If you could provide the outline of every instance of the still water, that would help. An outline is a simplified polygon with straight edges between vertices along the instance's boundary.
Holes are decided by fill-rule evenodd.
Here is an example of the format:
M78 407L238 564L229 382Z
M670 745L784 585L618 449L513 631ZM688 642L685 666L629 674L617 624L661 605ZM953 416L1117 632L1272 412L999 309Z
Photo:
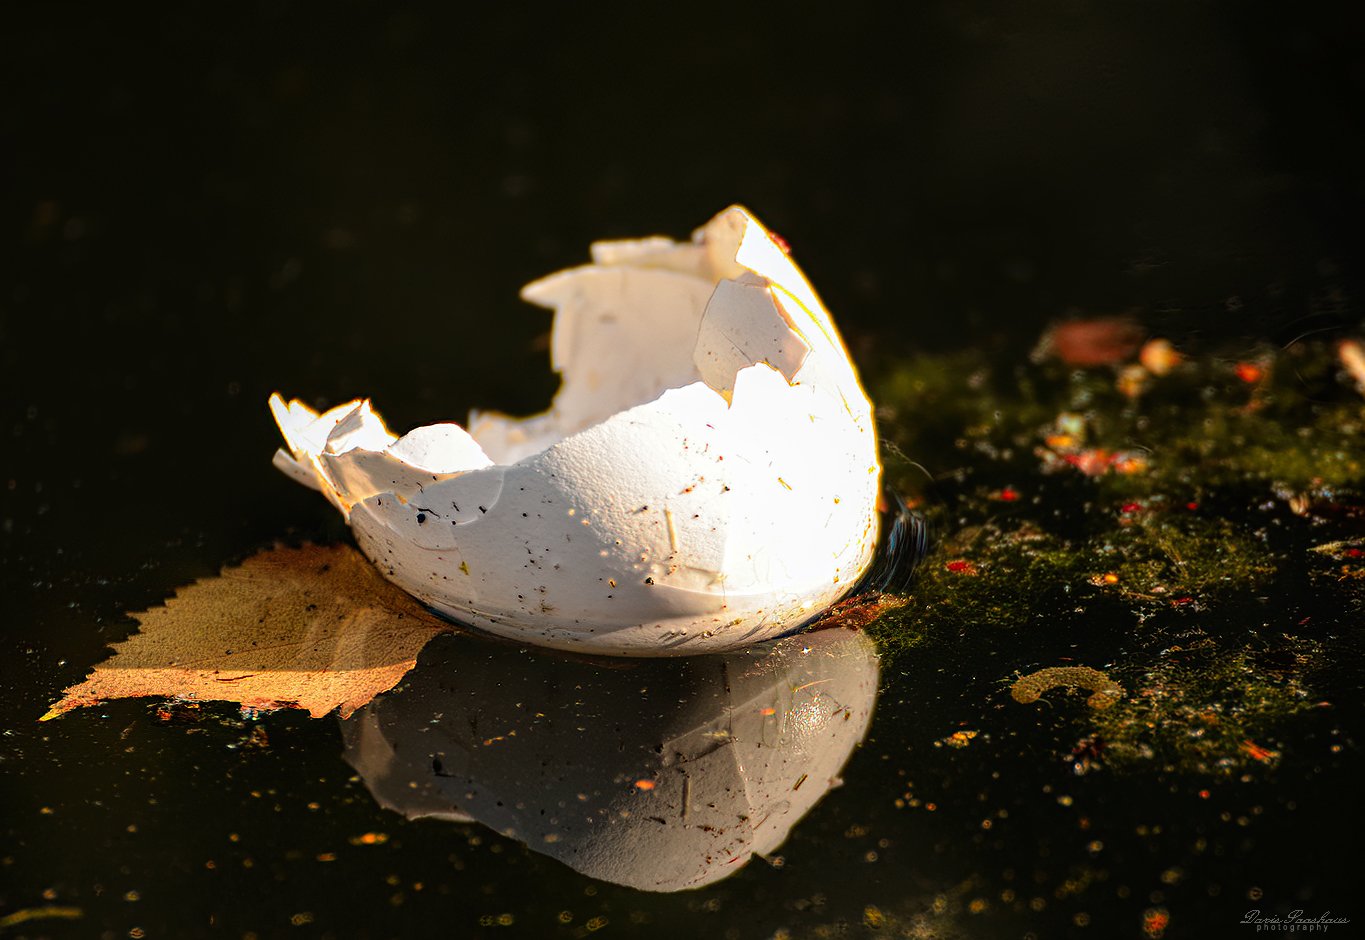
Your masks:
M1251 936L1247 913L1345 916L1357 927L1361 707L1358 435L1332 343L1359 330L1362 135L1350 5L1295 11L1192 4L1053 7L849 4L813 19L688 8L607 20L564 10L529 27L512 14L370 9L36 14L4 31L2 129L17 165L5 189L0 277L0 597L0 931L6 937L866 937ZM472 406L531 414L551 398L543 314L520 305L515 291L535 275L585 261L588 240L656 232L676 237L731 202L744 201L784 236L836 316L877 407L889 478L933 517L936 547L895 630L831 631L795 658L637 665L650 679L590 662L558 666L553 685L530 653L434 644L406 686L343 725L290 710L244 719L234 707L124 700L37 721L151 606L277 542L334 544L348 535L327 505L268 466L278 438L264 403L274 390L323 406L372 394L395 429L462 417ZM1074 376L1028 355L1051 320L1121 314L1176 342L1193 364L1133 403L1116 400L1110 364ZM713 834L726 852L642 839L632 799L668 834L680 813L719 811L744 788L749 822ZM1106 672L1127 695L1101 712L1064 687L1024 703L1009 694L1019 677L1071 665ZM1073 417L1105 447L1147 453L1151 475L1090 477L1060 466L1080 454L1052 441ZM803 710L829 741L789 737L763 721ZM581 849L576 834L611 817L611 852ZM512 715L518 749L481 749ZM432 694L477 700L461 717L429 701ZM588 764L620 791L577 782ZM837 640L847 655L811 660L818 645ZM1127 718L1157 711L1145 738ZM727 764L694 780L688 763Z

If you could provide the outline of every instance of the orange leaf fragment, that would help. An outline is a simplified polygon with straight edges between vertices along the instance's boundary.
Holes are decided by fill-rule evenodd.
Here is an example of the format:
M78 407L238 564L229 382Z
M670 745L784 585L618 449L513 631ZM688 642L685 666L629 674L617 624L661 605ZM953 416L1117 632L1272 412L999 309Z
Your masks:
M379 693L392 688L415 663L418 653L435 634L452 628L384 578L352 546L309 546L264 551L215 576L182 588L163 605L134 615L142 631L114 645L115 655L66 692L41 720L53 719L73 709L116 698L154 696L238 702L244 709L263 711L288 706L307 709L312 717L321 717L336 709L344 719Z

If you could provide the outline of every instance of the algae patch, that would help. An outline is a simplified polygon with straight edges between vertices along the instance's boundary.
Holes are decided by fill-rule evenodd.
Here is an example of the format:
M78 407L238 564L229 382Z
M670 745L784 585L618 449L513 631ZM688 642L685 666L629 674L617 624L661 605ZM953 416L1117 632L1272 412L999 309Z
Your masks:
M1293 732L1293 718L1324 704L1316 701L1304 677L1321 662L1322 650L1315 643L1280 648L1274 653L1227 649L1208 637L1195 637L1186 644L1166 650L1136 677L1133 693L1108 711L1093 715L1094 735L1103 742L1104 762L1117 769L1156 769L1227 777L1252 768L1273 768L1283 756L1281 742Z
M1267 546L1244 526L1225 518L1207 518L1197 514L1197 505L1170 509L1150 502L1146 505L1130 504L1121 509L1116 527L1094 541L1095 557L1098 568L1091 581L1116 589L1133 602L1193 603L1209 604L1226 592L1245 592L1259 589L1275 574L1275 562Z
M956 663L979 684L960 692L962 702L992 702L1001 682L1055 658L1104 664L1103 680L1128 690L1120 699L1072 672L1063 684L1090 688L1108 707L1072 708L1064 696L1038 715L1054 734L1055 748L1082 772L1102 767L1222 776L1274 769L1296 734L1327 699L1322 689L1351 687L1342 615L1365 608L1365 405L1328 344L1302 343L1286 351L1258 349L1238 357L1174 358L1165 372L1132 378L1137 365L1118 362L1079 369L1056 361L1007 362L979 352L890 363L876 388L889 479L928 521L936 540L904 605L868 624L894 674L909 684L938 680L918 670L920 660ZM960 719L1002 740L1011 733L1004 715L981 722L975 714ZM1063 678L1045 668L1037 681Z

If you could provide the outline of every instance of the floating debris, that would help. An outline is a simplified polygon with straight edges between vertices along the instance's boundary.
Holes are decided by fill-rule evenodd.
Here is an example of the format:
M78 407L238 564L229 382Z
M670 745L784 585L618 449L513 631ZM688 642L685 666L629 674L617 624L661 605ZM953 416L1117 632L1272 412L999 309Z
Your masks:
M1185 357L1175 349L1169 340L1162 338L1157 338L1149 341L1142 347L1139 353L1139 361L1144 368L1154 376L1164 376L1184 361Z
M84 916L82 909L74 906L47 905L38 907L20 909L0 918L0 930L22 923L34 920L55 918L60 919L79 919Z
M1123 687L1108 677L1104 672L1087 667L1049 667L1018 679L1011 688L1011 695L1018 702L1027 704L1037 701L1045 690L1060 686L1085 689L1094 692L1087 700L1087 706L1096 709L1107 708L1121 699L1125 693Z
M1356 339L1348 339L1340 342L1337 347L1337 355L1346 372L1354 382L1357 390L1365 394L1365 344Z
M1144 338L1142 327L1129 317L1102 317L1090 319L1072 319L1056 324L1044 336L1034 353L1036 360L1052 355L1071 366L1092 367L1113 364L1127 359L1137 351Z

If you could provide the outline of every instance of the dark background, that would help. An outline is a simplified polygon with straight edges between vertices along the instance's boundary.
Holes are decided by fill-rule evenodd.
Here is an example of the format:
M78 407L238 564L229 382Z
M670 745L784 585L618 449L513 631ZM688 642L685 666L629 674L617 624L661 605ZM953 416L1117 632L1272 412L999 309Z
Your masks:
M482 7L356 3L50 7L4 13L0 31L0 597L5 843L0 913L76 892L93 911L92 884L125 880L147 894L164 870L199 870L211 842L233 827L290 825L309 844L306 810L254 816L252 792L307 780L323 801L344 778L331 725L279 717L274 752L243 770L253 784L224 782L237 753L141 726L144 706L127 703L39 728L32 721L131 627L123 616L280 538L336 539L344 532L325 504L268 467L277 438L264 401L275 389L321 405L371 395L395 429L462 416L472 405L522 413L543 409L554 389L543 341L549 316L516 299L523 282L585 259L589 240L661 233L681 238L731 202L743 202L786 240L835 315L865 373L897 355L983 345L1022 356L1053 319L1127 313L1188 348L1227 352L1360 328L1365 149L1358 4L989 2L905 4ZM177 880L179 895L146 901L135 915L181 937L209 922L190 894L215 890ZM289 908L249 878L229 910ZM125 826L159 833L134 847ZM372 812L361 793L349 813Z

